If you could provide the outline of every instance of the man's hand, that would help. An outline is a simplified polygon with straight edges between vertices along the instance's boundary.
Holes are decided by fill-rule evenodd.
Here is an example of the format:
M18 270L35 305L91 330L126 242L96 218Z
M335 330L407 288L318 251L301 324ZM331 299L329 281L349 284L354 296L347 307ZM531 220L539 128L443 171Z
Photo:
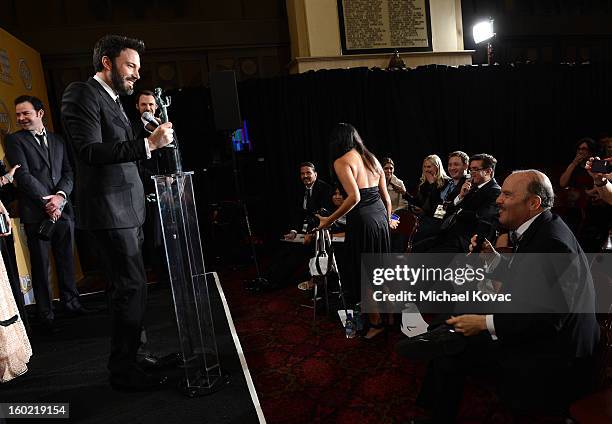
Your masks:
M446 321L447 324L452 325L457 332L462 333L466 336L473 336L478 334L483 331L487 330L486 319L484 315L479 315L469 314L467 315L463 315L456 317L452 317Z
M489 241L485 238L482 243L479 255L480 258L488 264L491 264L495 257L499 255L499 254L493 247ZM478 235L474 234L470 241L470 245L468 246L469 254L471 254L476 247Z
M305 234L303 244L306 245L310 244L314 238L314 235L312 234Z
M51 217L57 211L59 211L61 216L61 207L65 200L64 197L58 194L45 196L44 195L43 200L47 200L45 207L45 212Z
M170 121L159 126L147 137L149 145L151 151L161 148L173 142L173 133L172 124Z
M460 191L459 196L462 200L472 188L472 184L470 180L466 180L462 186Z

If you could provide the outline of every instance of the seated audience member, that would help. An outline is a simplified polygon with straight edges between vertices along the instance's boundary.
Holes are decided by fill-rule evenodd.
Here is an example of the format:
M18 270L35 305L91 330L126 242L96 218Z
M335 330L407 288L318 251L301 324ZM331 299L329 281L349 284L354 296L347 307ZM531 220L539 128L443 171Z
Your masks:
M612 184L610 181L612 178L612 173L607 174L596 172L592 172L591 167L594 160L600 160L600 157L592 157L586 162L585 168L593 180L593 185L598 194L601 199L610 205L612 205ZM608 162L612 162L612 154L607 160Z
M422 173L415 198L415 203L418 207L415 210L419 217L418 228L413 238L413 243L418 243L419 241L435 235L439 232L439 227L442 221L440 215L440 208L445 208L444 201L442 198L443 191L446 195L447 188L451 180L445 172L440 158L436 154L427 156L423 161L422 168Z
M420 252L426 251L455 253L467 252L471 236L476 232L482 232L485 236L496 231L498 209L495 201L500 192L500 188L494 178L494 173L497 160L491 155L483 153L472 156L469 161L469 170L471 178L466 180L461 187L459 193L447 207L440 229L440 233L433 238L427 239L420 242L415 251Z
M451 180L444 190L442 191L441 196L442 200L446 202L452 202L459 193L468 173L469 157L465 152L459 151L454 151L448 155L448 161L447 165L448 175L450 176Z
M381 164L384 172L387 185L387 190L391 199L392 211L394 212L399 209L406 207L407 203L403 197L406 193L406 189L404 183L394 173L394 161L390 158L382 158Z
M514 252L532 255L514 255L511 259L500 256L486 240L480 258L487 257L491 277L501 281L501 291L512 295L512 303L504 309L504 313L494 312L488 315L461 315L447 319L446 324L454 328L456 347L452 354L445 353L443 348L431 355L426 375L416 402L431 412L431 419L420 421L446 424L456 422L467 376L476 372L495 379L501 401L517 416L538 412L557 415L566 414L570 403L588 389L590 377L588 370L599 338L599 329L594 312L594 289L587 259L575 237L565 223L550 211L555 196L549 178L538 170L514 171L505 181L497 201L500 211L499 220L501 225L514 233ZM564 299L562 308L553 307L544 299L534 302L533 293L541 289L555 298ZM552 256L541 253L562 253L574 255L577 259L561 263L553 263ZM401 341L397 348L400 353L410 357L411 351L407 343ZM470 249L475 246L476 238L472 237ZM537 313L545 310L549 313Z
M329 229L331 235L344 235L346 228L346 216L342 216L336 220ZM331 201L333 208L332 212L336 210L343 202L346 197L342 190L340 185L335 185ZM339 267L341 270L341 262L343 262L343 254L342 243L334 243L333 250L334 248L334 254ZM313 279L311 278L299 284L298 287L301 290L311 290L314 286ZM307 244L312 242L314 235L312 234L306 234L304 239L308 239Z
M27 372L27 364L32 354L31 347L27 336L22 317L24 317L17 307L7 272L1 256L0 259L0 383L4 383ZM0 237L7 237L10 233L10 219L4 205L0 201L0 213L4 215L9 225L9 232L0 235Z
M300 165L300 177L304 190L299 196L299 202L294 209L286 211L293 218L289 226L290 231L283 236L286 241L294 241L298 234L305 234L316 225L315 216L321 209L332 210L331 204L332 190L330 185L318 178L315 166L312 162L305 162ZM310 243L312 237L305 237L302 243L285 243L274 256L271 267L268 272L266 278L270 287L280 287L298 278L298 281L302 281L306 275L294 276L301 269L305 269L305 265L312 254L313 249Z
M593 180L585 168L588 158L597 156L598 144L590 138L584 138L577 143L575 157L560 177L560 188L566 189L561 193L563 198L560 204L564 212L562 216L576 236L586 252L595 252L599 251L607 236L608 232L610 208L599 199L598 190L593 187Z

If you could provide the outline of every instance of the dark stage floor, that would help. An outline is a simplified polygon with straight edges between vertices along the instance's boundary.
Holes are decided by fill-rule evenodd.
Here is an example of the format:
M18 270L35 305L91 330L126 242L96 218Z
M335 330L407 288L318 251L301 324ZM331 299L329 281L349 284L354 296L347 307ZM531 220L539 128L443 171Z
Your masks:
M59 333L51 337L44 335L34 326L31 332L33 354L26 374L0 387L0 402L70 402L70 422L93 423L258 423L256 410L248 389L219 294L214 284L209 284L219 352L222 369L230 375L230 383L219 392L200 398L187 398L175 388L182 373L178 369L167 371L172 383L165 390L149 393L125 393L113 391L108 384L106 366L109 347L109 314L105 311L82 317L58 318ZM162 355L178 351L178 344L171 292L169 286L150 286L146 326L149 340L148 349ZM83 303L89 307L105 308L105 300L102 294L86 296ZM20 419L9 421L22 424L29 421Z

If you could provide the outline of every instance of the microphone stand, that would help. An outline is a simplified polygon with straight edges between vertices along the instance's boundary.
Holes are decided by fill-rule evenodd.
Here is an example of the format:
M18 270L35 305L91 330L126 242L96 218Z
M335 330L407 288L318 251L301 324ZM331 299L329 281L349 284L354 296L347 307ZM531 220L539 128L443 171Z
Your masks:
M237 198L245 219L245 223L253 260L256 272L256 278L245 283L247 290L257 291L267 287L269 285L267 279L261 276L261 274L256 252L249 216L247 205L242 196L242 192L240 184L236 153L233 145L231 145L232 159L232 169L235 188ZM231 141L232 139L230 131L226 131L226 137Z

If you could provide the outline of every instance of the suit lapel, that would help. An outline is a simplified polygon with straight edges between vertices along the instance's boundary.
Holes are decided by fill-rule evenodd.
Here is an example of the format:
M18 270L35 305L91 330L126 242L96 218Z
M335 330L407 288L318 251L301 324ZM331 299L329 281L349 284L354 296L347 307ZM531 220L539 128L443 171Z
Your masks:
M45 163L50 167L51 165L49 161L49 156L45 148L40 145L37 138L28 131L23 130L23 134L26 139L26 142L32 145L35 150L39 153ZM47 140L50 145L49 137L49 133L47 133Z
M130 124L128 124L122 116L118 106L102 86L94 79L90 78L88 81L88 83L97 88L102 98L107 103L107 108L111 113L121 124L125 128L130 139L134 138L133 130Z
M542 222L548 221L552 216L552 214L548 209L540 214L531 224L529 227L521 237L518 244L517 249L515 249L515 252L519 250L520 246L527 247L535 235Z

